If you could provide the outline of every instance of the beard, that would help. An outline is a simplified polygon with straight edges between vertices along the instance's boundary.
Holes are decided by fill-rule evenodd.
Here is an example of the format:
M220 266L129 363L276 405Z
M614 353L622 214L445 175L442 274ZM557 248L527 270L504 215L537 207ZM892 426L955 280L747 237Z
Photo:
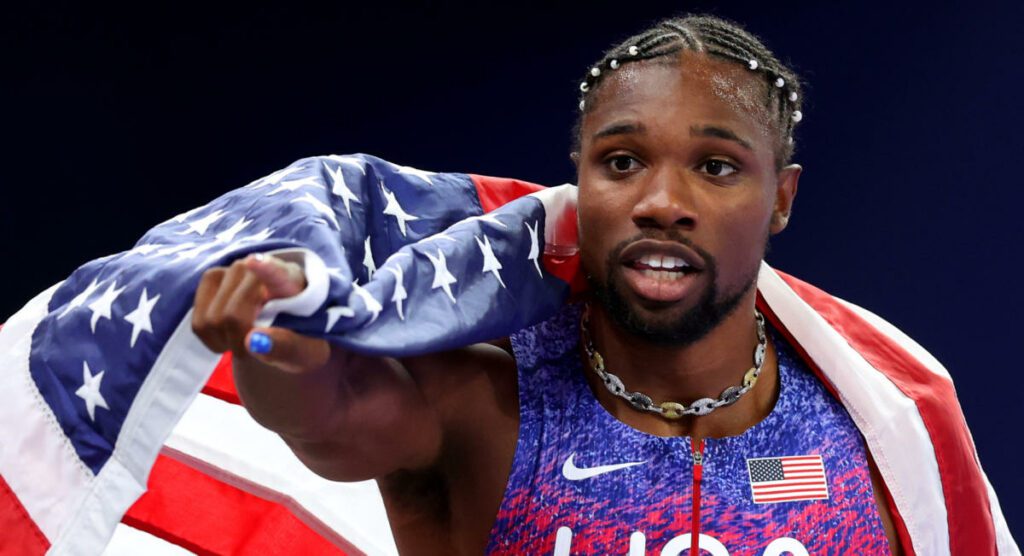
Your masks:
M702 293L695 306L679 314L660 318L645 315L636 305L629 302L623 293L623 278L621 273L620 257L622 250L635 241L650 237L646 234L640 234L618 244L609 254L606 263L607 272L603 281L588 272L586 278L595 296L616 324L629 333L656 344L683 347L699 341L735 310L739 303L755 284L760 265L755 266L744 279L740 287L730 292L719 292L717 262L712 255L681 236L662 238L684 244L698 253L705 263L703 272L707 274L709 285Z

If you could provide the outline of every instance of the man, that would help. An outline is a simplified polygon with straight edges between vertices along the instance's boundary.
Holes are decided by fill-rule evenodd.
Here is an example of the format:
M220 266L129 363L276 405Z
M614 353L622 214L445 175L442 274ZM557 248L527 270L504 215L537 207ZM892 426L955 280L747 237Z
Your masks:
M781 327L767 325L757 308L759 272L769 236L781 232L789 220L801 169L790 160L801 95L794 75L751 35L714 17L664 21L609 51L583 81L577 152L579 253L593 296L548 321L500 340L427 355L397 359L364 355L282 328L256 327L255 318L267 301L300 295L307 283L299 265L269 256L252 256L206 272L196 294L192 328L212 351L234 353L235 384L254 419L278 433L308 468L338 481L378 480L399 550L404 554L675 554L700 547L714 554L924 553L887 499L903 496L887 486L869 451L864 422L853 420ZM981 554L996 550L994 537L982 539ZM957 552L965 541L949 538L950 550ZM973 508L989 499L974 491Z

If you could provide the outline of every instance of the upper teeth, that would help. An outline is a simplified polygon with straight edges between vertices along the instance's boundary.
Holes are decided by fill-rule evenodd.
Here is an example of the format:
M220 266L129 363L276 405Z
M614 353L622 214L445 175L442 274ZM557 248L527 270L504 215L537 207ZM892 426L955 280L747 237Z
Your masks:
M640 264L656 269L678 269L690 266L685 261L679 258L665 255L666 256L654 254L656 255L646 255L640 258L637 262Z

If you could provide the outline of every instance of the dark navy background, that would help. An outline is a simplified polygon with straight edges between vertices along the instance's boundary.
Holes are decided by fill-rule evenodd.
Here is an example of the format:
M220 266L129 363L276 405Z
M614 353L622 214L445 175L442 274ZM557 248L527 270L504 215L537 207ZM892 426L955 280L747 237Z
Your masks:
M513 7L467 7L448 2L376 7L334 5L327 9L293 2L281 7L250 6L245 12L143 3L127 10L87 5L6 9L0 33L0 123L5 145L0 156L0 254L3 264L0 322L31 297L90 259L126 249L152 225L310 154L361 152L429 170L477 172L555 184L574 179L568 152L579 79L605 48L658 18L679 12L680 2L546 4L519 3ZM1024 57L1019 36L1024 2L966 3L958 7L890 3L752 2L719 6L697 2L685 7L738 19L793 65L808 83L796 158L805 168L790 229L773 241L772 264L879 313L909 333L947 365L955 380L982 459L1016 536L1024 535L1024 477L1019 472L1021 401L1022 296L1016 282L1023 226L1020 219L1024 111L1020 102Z

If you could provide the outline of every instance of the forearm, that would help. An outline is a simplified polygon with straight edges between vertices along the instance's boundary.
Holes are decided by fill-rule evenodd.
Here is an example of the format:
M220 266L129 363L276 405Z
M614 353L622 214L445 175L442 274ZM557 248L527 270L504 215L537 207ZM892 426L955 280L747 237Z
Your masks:
M342 481L363 480L381 476L400 468L421 468L433 462L440 450L441 431L437 417L412 377L402 364L393 359L360 355L334 345L329 362L312 372L294 373L269 366L250 356L241 358L234 368L236 384L243 403L255 420L280 436L307 467L324 477Z
M276 433L296 439L319 439L325 437L338 427L337 420L343 406L342 393L339 382L341 356L333 354L327 364L313 371L290 372L262 362L248 354L236 353L233 358L234 381L243 405L257 422Z

